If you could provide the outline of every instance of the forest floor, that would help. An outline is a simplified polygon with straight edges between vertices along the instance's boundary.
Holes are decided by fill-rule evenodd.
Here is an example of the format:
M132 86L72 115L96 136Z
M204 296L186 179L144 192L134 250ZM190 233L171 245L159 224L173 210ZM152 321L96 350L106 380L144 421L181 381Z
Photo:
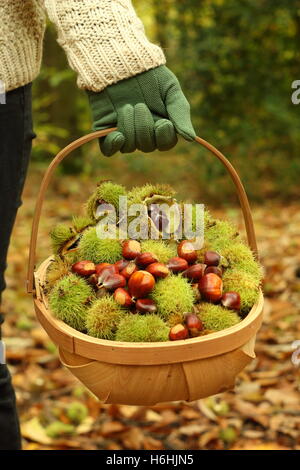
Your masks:
M300 366L292 363L293 342L300 339L299 307L300 303L300 205L292 204L283 206L279 202L253 208L253 213L261 258L265 271L264 289L265 293L264 323L258 334L256 346L257 357L238 377L235 390L190 403L180 402L147 407L101 404L66 370L60 364L55 347L35 319L31 297L25 291L25 280L31 222L40 174L33 172L27 183L23 206L20 211L14 231L9 257L7 276L8 289L5 293L3 309L7 316L4 328L4 334L7 347L7 360L11 370L16 391L23 438L24 450L47 449L145 449L149 450L172 449L300 449ZM49 255L49 230L59 220L70 220L71 214L77 214L79 205L93 189L93 183L87 180L80 180L69 177L60 177L52 187L47 197L38 246L39 261ZM233 219L242 230L243 224L238 208L231 207L221 210L212 210L214 215Z

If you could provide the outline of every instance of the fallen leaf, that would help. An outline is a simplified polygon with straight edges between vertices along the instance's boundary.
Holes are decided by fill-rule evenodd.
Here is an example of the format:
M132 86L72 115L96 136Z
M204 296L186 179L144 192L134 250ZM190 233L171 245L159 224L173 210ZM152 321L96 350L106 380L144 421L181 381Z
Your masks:
M119 433L124 431L129 428L122 423L118 421L108 421L103 424L101 428L101 434L105 437L107 437L116 433Z
M41 425L38 418L36 417L28 421L21 424L21 428L22 436L25 438L38 443L45 445L51 444L53 442L51 438L47 436L45 430Z
M280 389L282 390L274 389L268 389L265 393L264 397L269 401L274 404L296 405L300 404L300 394L296 392L288 390Z

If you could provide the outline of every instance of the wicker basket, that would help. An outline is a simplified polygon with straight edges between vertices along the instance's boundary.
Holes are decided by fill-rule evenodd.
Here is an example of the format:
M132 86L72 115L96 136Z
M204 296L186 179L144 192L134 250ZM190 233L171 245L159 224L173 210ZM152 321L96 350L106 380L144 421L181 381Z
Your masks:
M106 135L114 129L92 133L73 142L60 152L51 163L45 175L39 192L33 222L30 249L27 284L28 292L32 293L37 318L52 340L58 346L61 361L81 382L103 402L133 405L151 405L162 402L182 400L191 401L218 393L233 388L236 376L255 356L254 350L255 338L262 321L263 297L261 293L258 301L244 320L231 328L204 336L175 342L145 343L130 343L104 340L91 337L75 330L54 317L48 307L47 299L43 289L47 267L52 261L51 257L44 261L35 273L36 243L39 223L44 197L54 171L58 164L75 149L87 142ZM198 137L195 141L207 148L225 165L236 187L244 217L249 246L257 255L256 241L249 204L245 191L235 170L225 157L209 143Z

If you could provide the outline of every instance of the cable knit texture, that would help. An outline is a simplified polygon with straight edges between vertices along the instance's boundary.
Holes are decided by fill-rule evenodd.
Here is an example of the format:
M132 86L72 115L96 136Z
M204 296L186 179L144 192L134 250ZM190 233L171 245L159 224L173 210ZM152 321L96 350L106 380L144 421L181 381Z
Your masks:
M165 63L165 57L160 47L149 42L145 34L143 24L137 16L130 0L0 0L0 16L2 20L0 31L0 77L5 83L7 91L26 84L34 79L39 71L42 52L42 44L45 25L45 10L56 26L58 33L58 41L65 50L70 65L78 74L78 87L95 91L101 91L109 85L156 67Z
M4 83L7 91L20 87L30 82L38 75L40 67L42 55L42 44L45 26L45 14L40 0L0 0L0 17L1 21L0 30L0 78Z

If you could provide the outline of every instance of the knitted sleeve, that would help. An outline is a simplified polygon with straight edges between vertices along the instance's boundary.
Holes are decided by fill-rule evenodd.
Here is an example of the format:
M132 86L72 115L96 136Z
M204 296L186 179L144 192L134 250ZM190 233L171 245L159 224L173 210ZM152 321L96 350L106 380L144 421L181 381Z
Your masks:
M58 33L58 41L65 51L70 65L78 74L78 87L95 91L101 91L107 86L165 63L165 58L163 52L157 45L150 43L145 34L144 27L141 21L137 16L130 0L45 0L45 7L50 18L56 26Z

